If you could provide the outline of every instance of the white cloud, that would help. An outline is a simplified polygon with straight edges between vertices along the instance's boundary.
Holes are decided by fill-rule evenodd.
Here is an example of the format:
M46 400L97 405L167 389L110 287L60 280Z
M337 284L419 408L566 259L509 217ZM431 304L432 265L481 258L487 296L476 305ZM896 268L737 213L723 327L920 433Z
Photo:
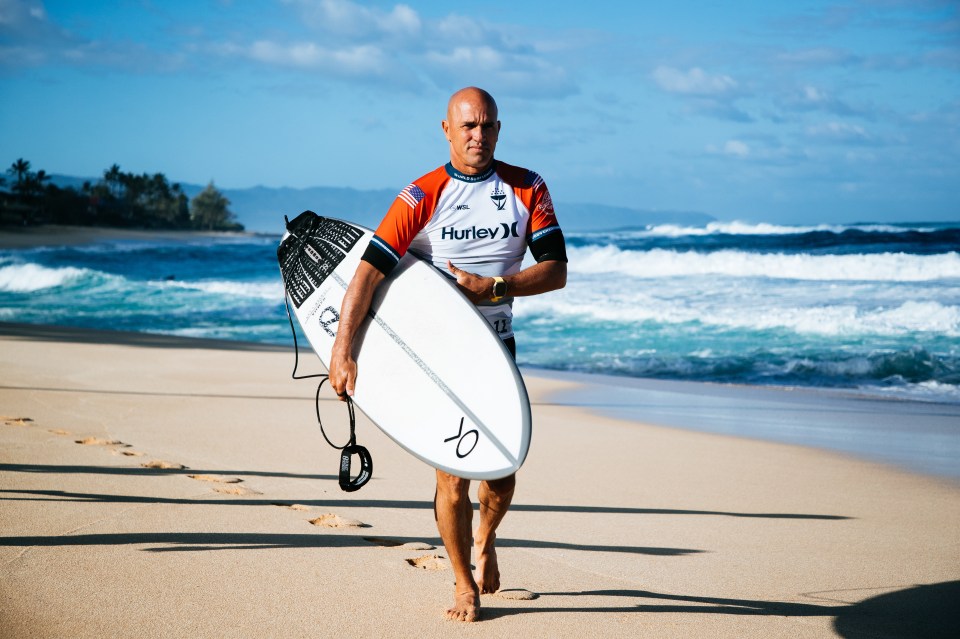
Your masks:
M865 143L873 141L871 137L864 128L858 125L842 122L832 121L807 127L806 132L809 137L822 140L843 143Z
M828 99L825 94L815 87L808 85L802 88L803 98L810 103L820 103L824 102Z
M0 0L0 67L7 67L21 71L34 67L63 64L73 67L93 67L119 69L134 71L147 70L165 72L182 68L188 56L182 51L157 50L142 42L129 39L115 40L90 38L75 34L62 27L49 17L42 3L36 0Z
M575 73L567 71L573 40L555 32L535 31L521 25L496 23L452 13L426 18L408 3L365 3L358 0L279 0L282 16L274 16L249 30L219 28L211 23L185 30L186 23L174 24L172 40L93 39L75 36L48 18L40 0L0 0L0 67L23 69L57 63L78 67L120 69L142 72L164 72L194 68L209 68L210 64L256 63L261 66L351 82L385 81L405 87L426 84L452 90L471 82L501 93L529 97L558 97L578 93ZM225 15L238 11L222 0L219 11Z
M280 44L270 41L257 41L242 53L254 60L280 66L309 69L319 69L348 74L371 74L378 75L384 72L388 65L383 51L374 46L364 45L341 49L328 49L311 42L288 44Z
M535 54L513 51L486 45L469 47L458 46L448 50L436 49L423 53L418 63L437 83L448 88L455 88L468 84L488 87L495 94L506 93L513 95L532 95L538 97L556 97L573 94L578 90L563 67Z
M652 77L661 89L670 93L705 96L727 94L737 88L737 82L731 77L727 75L709 75L697 66L684 71L671 67L659 66L652 72Z
M739 140L732 139L727 141L724 146L724 152L728 155L739 157L745 157L750 154L750 150L747 144Z
M868 107L854 107L826 90L811 84L806 84L785 92L780 96L776 98L776 103L781 109L794 112L800 112L819 111L832 114L836 116L858 116L872 119L873 115Z
M495 70L504 67L504 54L488 46L479 47L457 47L448 53L437 51L428 53L427 58L436 64L452 68L473 68L483 70Z
M0 27L9 28L22 28L27 27L32 22L46 22L46 13L41 2L34 0L0 0Z
M404 4L397 4L389 12L364 6L348 0L284 0L285 4L292 5L298 8L301 15L308 25L321 32L350 36L372 37L378 34L417 35L421 28L421 19L415 10Z
M739 158L747 158L751 152L750 147L744 142L740 140L732 139L725 142L723 146L718 148L716 145L710 144L706 146L706 150L709 154L716 155L722 155Z

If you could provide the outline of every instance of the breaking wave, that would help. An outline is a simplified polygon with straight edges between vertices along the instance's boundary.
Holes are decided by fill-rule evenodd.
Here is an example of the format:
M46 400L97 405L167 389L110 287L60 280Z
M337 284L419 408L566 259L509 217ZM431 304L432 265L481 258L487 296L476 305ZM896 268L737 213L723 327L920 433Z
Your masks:
M624 250L612 245L569 248L571 271L576 273L625 275L634 278L656 278L680 276L718 275L736 277L755 277L798 280L918 282L960 278L960 255L956 252L928 255L892 253L839 255L824 255L761 253L733 250L724 250L707 253L658 249L643 251Z

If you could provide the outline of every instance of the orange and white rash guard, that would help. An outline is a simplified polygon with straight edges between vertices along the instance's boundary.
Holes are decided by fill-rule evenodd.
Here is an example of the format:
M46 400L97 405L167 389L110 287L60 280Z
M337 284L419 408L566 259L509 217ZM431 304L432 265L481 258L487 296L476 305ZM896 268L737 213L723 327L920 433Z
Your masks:
M532 171L494 160L489 170L479 175L467 175L458 171L449 163L421 177L401 191L380 224L363 257L382 272L389 273L407 251L429 261L444 274L452 277L447 267L447 260L462 269L487 277L509 275L519 271L528 245L537 261L555 260L566 261L564 237L556 219L550 194L542 178ZM477 306L503 340L512 337L512 297L508 295L498 302L482 302Z

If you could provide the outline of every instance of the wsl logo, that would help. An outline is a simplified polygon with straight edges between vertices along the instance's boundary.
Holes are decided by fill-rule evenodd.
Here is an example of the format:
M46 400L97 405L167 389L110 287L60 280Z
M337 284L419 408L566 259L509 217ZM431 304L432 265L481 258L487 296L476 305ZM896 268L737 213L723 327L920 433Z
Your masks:
M504 210L505 205L506 201L506 195L504 191L500 190L496 183L490 196L492 200L496 206L497 210Z
M501 222L499 227L481 227L473 226L468 228L458 229L452 226L441 228L441 240L461 240L506 239L510 237L518 238L518 221L511 224Z

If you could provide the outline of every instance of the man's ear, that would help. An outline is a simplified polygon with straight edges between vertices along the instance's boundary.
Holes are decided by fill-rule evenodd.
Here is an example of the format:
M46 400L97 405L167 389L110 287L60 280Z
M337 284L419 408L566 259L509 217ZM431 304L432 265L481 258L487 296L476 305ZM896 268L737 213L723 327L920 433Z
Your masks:
M450 141L449 130L449 124L447 120L442 120L441 123L441 127L444 133L445 138L449 141Z

